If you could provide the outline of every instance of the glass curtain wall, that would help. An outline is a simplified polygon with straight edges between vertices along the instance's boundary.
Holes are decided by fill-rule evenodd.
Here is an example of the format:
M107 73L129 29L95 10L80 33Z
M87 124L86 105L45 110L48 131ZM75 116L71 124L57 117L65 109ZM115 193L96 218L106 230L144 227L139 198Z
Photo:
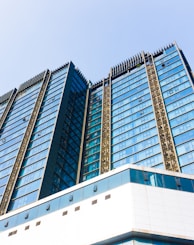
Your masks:
M101 130L102 98L102 91L103 87L101 86L97 88L94 88L91 92L89 101L88 116L87 127L86 132L85 143L85 147L83 160L82 167L83 165L82 174L82 181L84 181L92 178L98 175L99 175L100 157L100 142Z
M112 81L112 167L113 169L128 163L152 167L163 168L161 151L159 143L158 135L152 103L145 67L142 65Z
M191 81L178 51L174 45L172 47L164 51L162 56L155 58L155 64L159 80L168 117L178 157L180 166L182 172L187 173L194 174L194 109L194 94L193 85Z
M0 136L0 194L0 202L3 195L11 173L22 141L25 132L28 125L29 120L34 107L35 102L39 92L42 82L38 82L33 86L22 91L18 93L14 102L3 125L1 129Z
M30 203L37 200L38 198L45 169L50 146L60 105L63 90L65 85L65 81L67 73L67 67L57 72L52 75L47 88L38 116L25 156L14 190L9 207L9 211L15 209Z

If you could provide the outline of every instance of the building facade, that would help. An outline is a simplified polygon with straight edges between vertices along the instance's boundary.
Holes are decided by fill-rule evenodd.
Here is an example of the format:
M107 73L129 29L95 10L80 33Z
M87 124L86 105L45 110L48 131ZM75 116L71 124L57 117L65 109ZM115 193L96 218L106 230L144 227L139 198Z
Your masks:
M0 196L1 200L0 209L2 214L8 211L13 210L71 186L77 184L77 174L80 151L80 146L82 138L82 130L85 113L85 106L88 89L88 83L81 73L76 69L72 63L69 63L53 72L46 71L21 85L19 89L12 91L1 97L1 115L0 158Z
M82 165L82 180L89 179L100 174L128 163L144 166L164 169L186 173L194 173L194 120L194 84L191 70L182 52L175 43L152 54L146 53L142 53L112 68L108 77L93 86L90 91L88 119L86 133L85 148Z
M185 186L193 190L194 154L194 77L182 50L174 43L152 54L143 52L112 68L107 77L95 84L91 84L71 62L53 71L46 70L23 84L20 87L0 97L0 214L2 215L1 230L7 230L24 223L18 223L17 218L24 214L22 210L27 210L29 205L34 208L39 207L40 202L45 203L45 197L52 199L54 194L67 189L69 194L71 188L77 189L77 184L85 186L96 179L103 182L103 174L110 174L125 165L141 167L152 167L161 171L167 170L172 172L176 187L175 197L180 194L184 196ZM111 237L99 238L99 243L92 241L82 242L84 244L135 244L137 230L132 236L116 235L113 243ZM144 234L142 239L137 233L137 242L141 243L141 239L165 240L152 230L153 237ZM32 215L33 220L40 217L30 213L26 217L27 222ZM188 242L192 237L190 233L180 242ZM168 189L165 181L161 180L162 186L154 186ZM140 175L138 185L143 183L144 175ZM88 200L88 193L78 195L84 196L83 201ZM69 200L70 204L74 203L74 196L70 195ZM190 180L181 183L181 176ZM177 235L180 239L184 234L183 230ZM100 212L104 213L104 206L102 205ZM171 241L175 243L175 232ZM98 193L98 187L91 187ZM124 186L116 186L122 191ZM48 202L46 210L51 210ZM134 222L129 229L136 227ZM125 231L119 231L123 234L130 234ZM57 203L56 207L65 208ZM9 216L12 221L5 221ZM164 237L171 237L165 232ZM157 193L161 194L160 188ZM193 196L192 190L189 195ZM123 178L121 173L119 179ZM150 177L152 182L154 177ZM152 226L156 224L148 223ZM158 244L168 244L163 242Z

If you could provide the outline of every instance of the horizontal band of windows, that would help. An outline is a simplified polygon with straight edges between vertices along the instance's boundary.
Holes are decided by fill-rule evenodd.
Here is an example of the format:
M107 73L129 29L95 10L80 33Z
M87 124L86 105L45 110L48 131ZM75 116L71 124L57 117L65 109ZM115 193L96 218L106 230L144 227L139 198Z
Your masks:
M19 149L15 149L17 150L14 150L1 157L0 156L0 160L1 164L11 159L16 157Z
M44 115L46 114L41 115L42 117L37 120L35 126L38 127L38 126L51 120L54 119L56 120L57 111L55 111L53 112L50 114L48 114Z
M89 157L84 159L84 164L88 163L87 164L97 161L98 159L99 161L100 155L100 153L96 153L91 156L89 156Z
M48 101L45 100L42 104L41 107L40 111L41 113L41 109L44 108L50 108L54 106L60 107L59 106L61 102L61 96L59 93L58 95L54 97Z
M192 151L185 154L180 156L179 155L179 159L180 165L181 167L185 165L193 163L192 164L194 167L193 161L194 163L194 151ZM187 174L191 174L193 173L189 173Z
M12 166L4 169L2 169L0 171L0 178L3 178L5 176L10 175L10 174L12 170Z
M190 174L194 174L194 164L192 163L190 164L188 164L181 167L181 172L183 173Z
M48 90L49 90L55 87L59 84L64 84L65 83L66 75L67 74L64 74L60 76L56 79L52 79L52 77L48 84L47 89Z
M8 119L4 124L2 129L7 130L13 127L16 127L13 125L17 125L27 121L29 121L30 117L34 107L34 105L30 106L32 107L27 107L27 108L26 112L25 110L21 110L21 112L20 112L16 115L16 119L15 116L13 119L12 117L8 118Z
M20 135L24 134L24 133L26 129L27 128L22 126L24 125L20 125L20 127L18 126L17 128L13 128L5 132L3 130L1 137L1 138L3 141L7 141L11 140L11 139L19 136Z
M189 103L194 101L194 93L192 94L191 94L179 100L175 101L175 102L170 104L166 106L166 110L168 113L186 104L190 104Z
M139 92L139 93L126 98L123 100L112 105L112 110L116 109L126 104L131 103L133 104L134 102L134 104L140 101L140 102L144 100L149 97L150 98L151 98L150 95L150 91L148 87L147 89L146 89L143 91Z
M95 161L97 162L93 162L92 164L84 164L83 168L83 172L84 174L87 173L94 171L98 169L99 169L100 163L99 161Z
M118 87L114 89L112 89L112 97L113 99L118 96L124 93L122 92L125 91L129 91L134 89L138 87L139 86L143 85L144 83L148 83L148 81L145 73L145 77L142 79L137 80L136 82L131 84L131 81L127 81Z
M85 150L84 154L84 158L87 158L91 156L96 153L99 153L100 151L100 145L97 145L93 147L88 150Z
M145 119L142 120L146 121L146 116L151 113L153 113L153 107L149 105L149 106L143 109L141 107L139 111L132 113L134 114L129 114L128 110L126 110L126 111L119 114L113 117L112 118L112 123L113 127L111 128L115 129L116 123L119 121L125 119L123 118L127 118L128 122L132 122L137 120L142 117Z
M51 143L51 141L49 140L45 142L41 144L40 144L37 146L33 148L28 149L26 153L26 157L32 156L33 155L46 149L49 149L49 147Z
M113 111L112 112L112 118L114 118L116 116L121 114L122 113L128 113L128 115L135 114L133 113L138 113L140 110L142 114L142 110L146 109L145 108L150 106L151 104L152 106L152 102L149 98L148 100L142 102L142 101L138 103L134 106L133 107L130 103L123 106Z
M88 122L88 128L95 126L97 126L100 122L101 124L101 117L98 118L90 122Z
M149 158L160 153L161 153L161 149L159 144L152 146L142 151L138 152L135 153L131 155L127 155L119 158L118 159L113 161L112 159L112 163L113 163L119 160L127 159L125 160L129 163L133 163L134 164L141 161Z
M43 167L45 167L46 163L46 157L44 158L39 160L39 159L36 161L32 161L31 164L25 160L24 164L22 165L22 169L20 171L20 175L22 176L26 175Z
M179 135L194 128L194 119L191 120L186 122L172 129L172 133L174 137Z
M154 155L152 156L139 161L136 161L136 157L135 159L134 155L129 157L123 158L123 159L113 163L112 166L113 170L115 168L117 168L126 164L134 164L139 166L152 167L157 165L162 164L163 160L161 153L160 153L156 155Z
M147 88L148 88L148 84L147 82L145 83L144 84L139 86L132 90L126 92L124 89L123 94L116 97L112 98L112 104L114 104L126 98L135 94L138 94L140 91L140 93Z
M125 131L127 132L122 133L119 135L115 137L112 137L112 144L114 144L124 141L124 140L142 133L148 130L153 130L151 129L156 128L156 121L154 120L152 120L148 122L138 126L134 128L132 129L134 130Z
M166 54L164 53L161 55L155 58L154 57L155 65L159 65L159 64L164 62L165 61L166 61L171 58L177 55L178 53L176 49L173 49L175 50L171 50L173 51L169 53L171 54Z
M187 76L184 76L180 77L178 79L174 80L169 84L166 85L162 87L162 91L163 93L169 91L175 87L182 84L184 82L188 81L188 77Z
M165 73L159 76L158 75L159 80L162 80L175 74L183 70L184 70L184 66L183 65L179 65L181 66L178 66L169 71L168 71Z
M194 112L193 110L191 111L186 113L181 115L181 116L175 118L171 120L170 119L170 124L173 131L173 128L178 127L176 126L181 125L187 122L188 121L190 121L193 117L194 119Z
M33 133L46 129L48 127L50 127L52 131L54 129L55 125L56 118L53 118L48 121L38 125L35 124L35 129L34 127Z
M13 146L19 144L19 146L23 137L23 133L22 135L18 135L17 137L11 139L8 137L0 139L0 155L1 157L3 153L2 152L4 149L6 152L7 148L11 147L15 147Z
M25 96L29 96L34 91L38 88L40 88L42 85L42 81L39 82L30 87L28 87L28 88L21 91L17 95L14 102L15 104L18 100L22 100Z
M99 112L95 114L88 117L88 120L91 121L92 121L102 116L100 115L103 113Z
M148 93L143 95L143 96L138 97L140 98L135 98L133 101L131 97L124 100L118 103L113 105L112 107L112 111L114 114L114 111L118 109L123 110L120 108L122 108L126 106L132 108L130 107L134 107L136 106L140 103L143 103L144 101L151 100L151 97L149 91L148 89Z
M167 56L168 57L165 57L169 59L164 59L159 62L160 63L156 62L155 64L157 72L158 71L159 71L165 68L175 62L179 60L180 60L180 58L178 54L178 52L173 52L175 53L171 54L171 57Z
M1 163L0 167L1 165L1 170L8 168L13 166L13 162L15 162L11 159L3 163ZM15 158L14 157L14 159L15 159Z
M164 91L168 89L165 88L168 87L166 88L171 87L172 83L176 81L177 79L181 79L182 77L187 76L186 72L187 71L183 70L179 72L161 81L159 81L160 83L160 85L162 89L162 92L164 87Z
M37 97L38 93L39 93L41 84L40 83L38 87L34 87L35 88L31 91L30 91L22 97L19 100L16 96L16 98L13 105L15 107L13 108L18 108L27 103L27 101L31 101L32 99ZM33 88L33 86L31 87Z
M20 173L20 175L16 183L16 184L15 188L19 188L25 185L38 179L42 177L43 177L44 172L44 168L41 168L37 170L26 175L21 175Z
M42 144L47 141L52 139L53 133L52 131L51 133L49 133L43 136L41 136L37 139L30 142L28 146L28 149L35 147L38 145Z
M179 135L175 137L174 138L175 145L178 145L183 143L186 142L190 141L194 139L194 128L191 130L186 132Z
M142 126L146 123L147 123L155 119L154 116L153 112L152 114L149 114L145 117L143 117L137 120L130 123L131 124L127 123L126 119L124 120L125 124L122 126L113 130L112 131L112 137L114 141L114 138L124 133L130 131L128 130L132 130L132 129L137 127Z
M6 175L8 176L4 176L4 177L0 179L0 186L2 186L7 185L10 175Z
M47 90L44 97L43 102L48 101L50 99L52 99L52 97L56 96L60 93L61 96L61 92L62 94L64 88L64 84L62 83L60 84L56 84L58 85L54 87L49 89L50 90Z
M98 108L102 109L102 103L96 102L98 103L92 104L94 105L89 106L89 111L90 111L94 110Z
M179 156L180 156L189 152L194 151L194 139L192 140L191 140L183 144L176 147L177 152Z
M43 161L39 159L43 159L47 157L48 155L48 149L47 149L45 150L44 150L40 152L38 152L32 156L28 157L25 157L24 161L23 162L22 167L28 166L32 164L36 163L40 160L41 161Z
M91 93L90 96L91 99L99 97L102 98L102 88L101 86L101 90L97 92L96 91Z
M100 138L96 138L98 139L91 140L90 142L86 143L85 148L88 149L98 144L100 144Z
M164 99L166 99L175 94L180 93L178 92L182 91L187 88L191 87L191 85L190 81L187 81L183 83L182 84L177 86L172 89L171 89L168 91L164 93L163 94Z
M96 171L93 171L87 174L83 175L82 179L84 180L82 181L85 181L95 177L99 175L99 170L94 170Z
M175 109L175 110L168 113L168 116L170 120L175 118L176 117L177 117L184 114L185 113L186 113L194 109L194 101L192 102L191 102L178 108L179 109Z
M122 76L113 80L112 81L112 87L114 90L114 88L119 86L125 82L125 81L134 79L134 82L136 82L136 79L142 78L141 77L142 74L142 77L146 74L145 67L138 68L139 70L134 71L136 70L130 72L130 71L126 74L125 74Z
M87 134L89 134L94 133L94 132L99 130L100 128L101 130L101 124L101 123L94 126L87 129Z
M150 129L134 136L130 138L126 138L128 139L122 141L119 143L112 145L112 152L116 152L121 150L125 148L130 146L130 147L140 142L147 140L147 139L152 137L154 136L158 136L158 133L156 128L151 128L153 129Z
M187 88L181 91L180 91L177 93L171 96L164 100L165 104L167 105L175 102L176 101L181 99L193 93L193 90L191 86Z
M180 65L182 65L182 62L179 58L179 56L177 60L179 60L171 64L166 66L162 69L158 71L157 72L158 76L160 76L165 73L171 70Z
M42 180L40 179L38 179L25 185L19 188L15 189L12 196L12 200L14 200L15 199L23 196L40 188L40 187Z
M11 210L16 209L28 204L33 202L37 200L38 196L39 190L35 190L35 191L29 193L19 198L12 200L11 201L11 202L8 209Z
M6 188L6 185L2 186L0 188L0 201L1 203L2 195L3 195Z
M52 73L51 77L50 82L56 80L57 80L62 76L67 75L67 74L69 67L69 63L68 65L61 69Z
M13 110L9 111L8 115L7 120L12 120L16 118L22 114L23 114L28 111L32 109L34 106L34 104L36 100L35 101L36 97L35 99L29 98L31 99L27 102L21 103L22 104L17 107L19 108L12 107L12 109Z
M112 162L117 161L122 158L135 154L139 153L137 152L142 152L148 148L148 149L153 146L159 144L159 141L158 136L153 136L155 137L149 138L147 139L137 143L133 145L131 145L122 150L115 152L113 148L112 153L113 151L112 158Z
M90 110L89 111L88 115L93 115L97 113L102 111L102 107L97 107L97 108Z

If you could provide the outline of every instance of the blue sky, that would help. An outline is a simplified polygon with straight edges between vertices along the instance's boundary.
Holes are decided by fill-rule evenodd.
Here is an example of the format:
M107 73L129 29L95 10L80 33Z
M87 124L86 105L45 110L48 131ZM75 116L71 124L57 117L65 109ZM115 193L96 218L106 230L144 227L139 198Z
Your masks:
M14 88L18 88L20 84L26 81L47 68L53 70L71 60L81 70L85 77L93 82L97 82L109 73L111 67L123 61L144 50L145 51L153 52L162 47L175 41L184 52L191 66L194 71L194 13L194 0L165 0L161 1L153 0L43 0L0 0L0 96Z

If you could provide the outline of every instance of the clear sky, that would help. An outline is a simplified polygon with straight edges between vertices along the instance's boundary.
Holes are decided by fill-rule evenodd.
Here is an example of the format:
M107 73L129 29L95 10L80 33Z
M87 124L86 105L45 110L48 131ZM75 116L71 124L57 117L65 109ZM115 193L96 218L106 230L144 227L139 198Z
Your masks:
M96 82L108 75L110 68L142 51L153 52L175 41L184 52L191 66L194 71L194 0L83 0L0 0L0 96L14 88L18 88L20 84L26 81L46 69L54 70L67 62L71 60L82 72L87 79Z

